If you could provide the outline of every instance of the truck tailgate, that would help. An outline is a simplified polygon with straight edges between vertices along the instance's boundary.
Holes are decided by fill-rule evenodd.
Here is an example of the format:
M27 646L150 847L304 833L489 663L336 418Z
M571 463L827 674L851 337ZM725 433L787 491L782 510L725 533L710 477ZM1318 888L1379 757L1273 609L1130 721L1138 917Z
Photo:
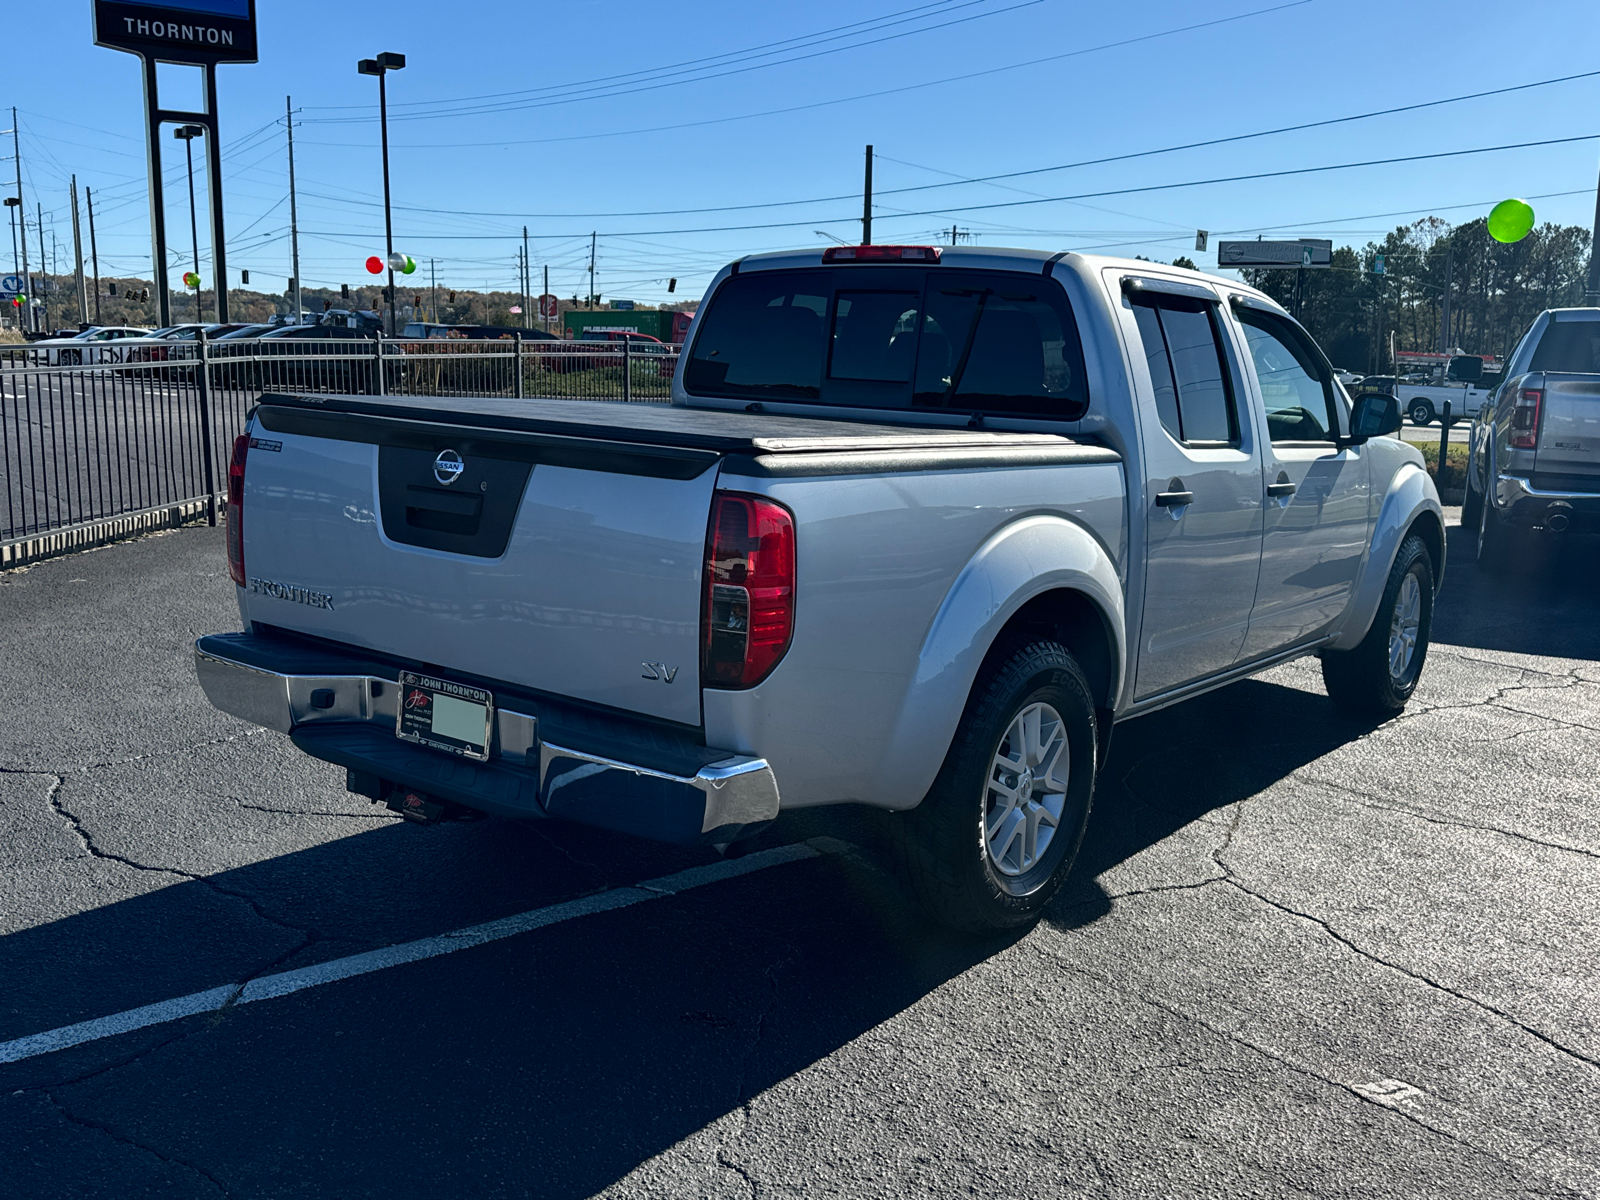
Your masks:
M1544 375L1542 410L1535 460L1535 474L1541 477L1553 477L1562 481L1556 490L1583 490L1585 476L1589 488L1600 492L1600 375L1552 374Z
M247 460L243 522L246 587L241 593L245 619L427 663L443 676L456 671L687 724L700 724L698 653L704 547L718 454L704 449L641 446L345 413L299 411L265 405L258 410Z

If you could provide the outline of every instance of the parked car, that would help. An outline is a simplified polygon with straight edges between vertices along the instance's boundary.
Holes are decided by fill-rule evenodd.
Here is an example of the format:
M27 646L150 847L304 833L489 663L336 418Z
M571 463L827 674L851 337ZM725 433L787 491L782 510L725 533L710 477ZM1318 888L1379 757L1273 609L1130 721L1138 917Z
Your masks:
M66 336L59 336L33 342L29 347L31 360L38 365L55 366L71 366L122 362L128 346L132 340L146 337L150 331L136 327L93 326Z
M1476 559L1482 569L1496 574L1515 567L1535 541L1552 546L1582 538L1593 554L1593 535L1600 535L1600 307L1548 310L1535 319L1501 372L1504 382L1483 402L1471 431L1462 524L1477 529Z
M257 337L249 379L253 387L262 391L284 388L317 391L367 393L376 391L376 366L379 342L376 329L322 324L305 326L282 326ZM383 349L391 383L404 378L404 346L384 338Z
M675 372L676 360L674 352L676 348L651 335L629 331L607 331L590 329L584 331L577 340L583 343L604 342L619 346L626 343L631 355L657 362L657 370L660 377L670 379ZM617 359L607 359L603 365L620 366Z
M267 397L234 445L228 496L228 556L244 630L198 639L198 678L216 707L288 735L303 752L346 768L347 787L421 820L463 807L525 819L558 818L680 843L739 844L787 809L853 802L890 810L901 870L933 915L959 929L996 929L1034 920L1075 859L1114 723L1196 696L1292 658L1317 655L1333 702L1381 718L1405 706L1422 672L1445 551L1442 507L1417 448L1385 436L1401 423L1393 397L1370 394L1350 405L1318 347L1274 300L1237 282L1148 262L1018 250L906 246L751 255L717 274L700 309L667 406L399 397Z

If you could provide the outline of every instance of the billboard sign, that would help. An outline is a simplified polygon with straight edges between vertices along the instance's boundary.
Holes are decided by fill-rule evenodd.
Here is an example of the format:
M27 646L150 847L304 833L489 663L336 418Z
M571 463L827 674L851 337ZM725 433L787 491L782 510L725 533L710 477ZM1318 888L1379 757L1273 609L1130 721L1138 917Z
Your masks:
M1331 266L1332 241L1321 239L1298 239L1290 241L1219 241L1218 246L1218 268L1275 269L1310 268L1327 268Z
M165 63L257 62L256 0L92 0L96 45L139 54Z

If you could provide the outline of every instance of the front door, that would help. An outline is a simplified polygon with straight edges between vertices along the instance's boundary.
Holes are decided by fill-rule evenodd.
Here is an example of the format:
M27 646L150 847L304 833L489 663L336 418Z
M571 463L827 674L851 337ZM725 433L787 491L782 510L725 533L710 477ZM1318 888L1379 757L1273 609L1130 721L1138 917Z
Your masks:
M1370 474L1367 454L1359 447L1340 448L1335 439L1348 425L1348 415L1327 363L1303 330L1282 315L1238 305L1235 309L1245 339L1266 422L1266 508L1260 580L1242 659L1258 658L1317 636L1341 615L1348 604L1370 538Z
M1262 467L1257 432L1242 412L1240 379L1224 347L1222 317L1214 300L1142 290L1129 296L1149 381L1138 389L1147 475L1142 482L1146 548L1145 594L1134 696L1142 700L1227 669L1237 658L1244 643L1258 576L1262 529Z

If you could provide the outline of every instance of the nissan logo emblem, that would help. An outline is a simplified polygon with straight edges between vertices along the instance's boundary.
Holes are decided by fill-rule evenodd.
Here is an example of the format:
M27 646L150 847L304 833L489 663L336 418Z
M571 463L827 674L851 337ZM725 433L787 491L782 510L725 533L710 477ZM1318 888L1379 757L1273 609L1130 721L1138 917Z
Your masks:
M464 463L459 454L451 448L440 452L434 461L433 472L440 485L450 485L464 472Z

